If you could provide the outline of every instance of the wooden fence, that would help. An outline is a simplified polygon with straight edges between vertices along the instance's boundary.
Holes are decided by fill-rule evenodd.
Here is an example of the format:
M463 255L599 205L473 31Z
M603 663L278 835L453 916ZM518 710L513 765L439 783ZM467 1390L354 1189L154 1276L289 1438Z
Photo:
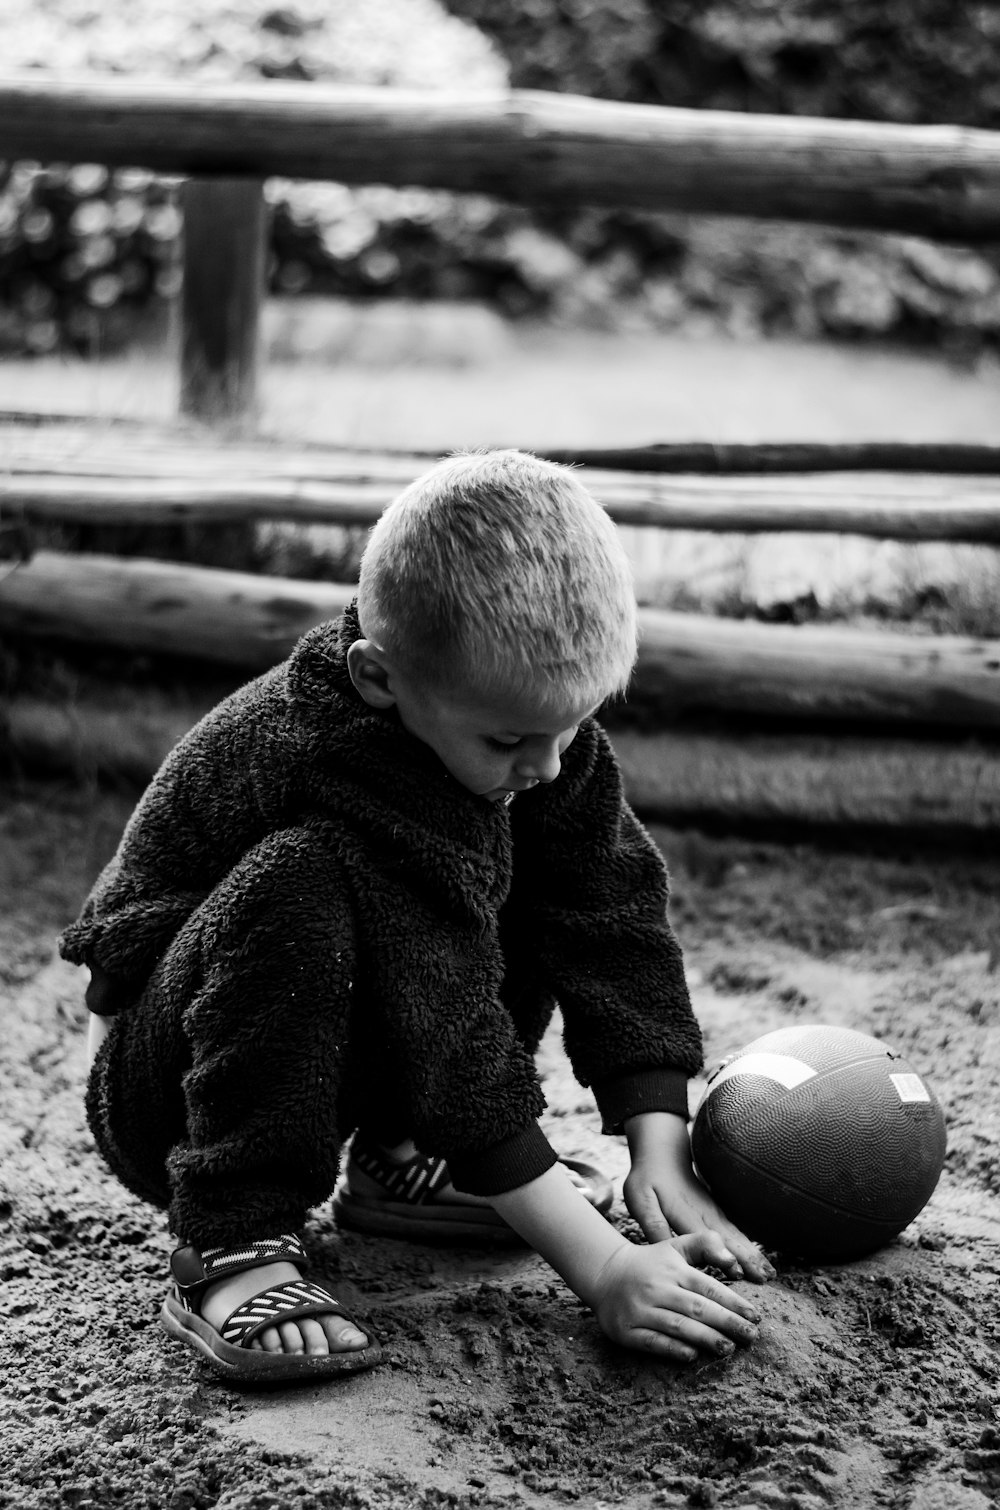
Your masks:
M264 257L263 179L271 175L472 191L529 204L586 204L790 220L897 231L953 241L1000 241L1000 138L996 133L944 125L912 126L673 109L526 91L466 96L272 82L258 85L103 79L70 80L0 75L0 152L8 158L143 166L189 177L184 193L185 243L182 408L212 418L244 415L253 409Z
M486 99L293 85L231 86L0 78L0 148L7 157L136 165L192 176L186 184L181 409L227 425L227 440L121 430L59 462L8 421L6 470L0 481L0 521L26 532L50 522L122 524L253 522L262 519L368 524L427 457L282 451L232 439L234 420L252 430L264 261L263 179L270 174L437 186L534 202L586 203L790 219L901 231L965 242L1000 240L1000 136L952 127L905 127L672 110L518 92ZM646 611L637 688L677 715L790 719L796 733L672 731L652 764L627 730L617 736L634 795L664 816L815 819L995 833L1000 824L1000 781L992 742L1000 732L1000 641L746 622ZM582 463L591 488L622 524L674 529L840 532L880 538L1000 544L1000 447L657 446L637 450L546 454ZM308 625L340 610L351 588L152 561L31 551L0 580L0 631L212 658L249 671L273 663ZM107 753L129 742L109 732L110 709L59 710L28 697L6 711L8 740L41 758L75 738ZM152 764L195 711L145 709L142 737L123 764ZM816 720L852 727L851 742L809 732ZM913 727L938 729L931 744L909 737Z

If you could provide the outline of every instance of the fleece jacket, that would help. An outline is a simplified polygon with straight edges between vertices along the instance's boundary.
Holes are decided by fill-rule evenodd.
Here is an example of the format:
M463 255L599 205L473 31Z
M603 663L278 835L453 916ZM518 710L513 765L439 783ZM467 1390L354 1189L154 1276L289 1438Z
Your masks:
M353 606L341 619L310 630L284 662L227 698L180 742L142 796L117 850L59 944L66 959L91 967L88 1006L115 1021L90 1078L87 1113L100 1149L116 1174L135 1192L169 1209L172 1229L191 1242L221 1243L295 1229L335 1185L341 1145L356 1127L388 1128L447 1161L457 1188L490 1197L538 1177L557 1157L536 1121L545 1105L533 1056L558 1000L573 1073L592 1089L608 1133L641 1111L687 1112L686 1080L701 1067L702 1049L685 982L681 953L667 918L667 876L659 853L625 802L608 736L593 718L582 723L555 781L520 794L509 807L468 793L394 713L372 709L355 691L346 668L347 647L361 633Z

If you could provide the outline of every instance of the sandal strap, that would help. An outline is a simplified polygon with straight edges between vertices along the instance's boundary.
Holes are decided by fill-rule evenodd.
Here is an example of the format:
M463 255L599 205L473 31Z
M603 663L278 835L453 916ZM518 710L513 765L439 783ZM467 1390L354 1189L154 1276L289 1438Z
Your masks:
M356 1137L349 1157L356 1167L376 1181L391 1197L404 1204L419 1205L428 1202L451 1178L445 1159L418 1153L408 1160L399 1160L389 1157L376 1147L366 1143L359 1146Z
M229 1273L238 1272L237 1265L244 1268L265 1262L289 1261L301 1266L306 1266L307 1258L303 1244L296 1234L283 1234L276 1238L261 1239L242 1244L238 1248L210 1247L200 1250L207 1277L213 1281Z
M323 1287L310 1281L300 1280L287 1282L263 1291L237 1307L220 1327L220 1335L228 1343L245 1349L264 1329L301 1317L310 1317L335 1313L353 1321L342 1303Z
M296 1234L283 1234L278 1237L251 1241L236 1247L213 1246L200 1250L192 1245L184 1245L174 1250L169 1261L178 1296L187 1310L195 1311L206 1288L221 1278L267 1263L287 1260L304 1270L308 1262L304 1247Z

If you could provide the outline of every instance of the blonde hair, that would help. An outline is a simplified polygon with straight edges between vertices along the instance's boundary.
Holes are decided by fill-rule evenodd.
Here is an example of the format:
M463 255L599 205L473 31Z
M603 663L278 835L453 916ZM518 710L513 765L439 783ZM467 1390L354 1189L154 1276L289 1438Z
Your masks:
M362 632L413 674L436 686L459 683L488 691L507 691L529 680L536 695L571 696L596 704L626 689L636 655L636 614L631 569L615 525L572 470L514 449L450 456L419 477L390 504L373 529L361 562L358 604Z

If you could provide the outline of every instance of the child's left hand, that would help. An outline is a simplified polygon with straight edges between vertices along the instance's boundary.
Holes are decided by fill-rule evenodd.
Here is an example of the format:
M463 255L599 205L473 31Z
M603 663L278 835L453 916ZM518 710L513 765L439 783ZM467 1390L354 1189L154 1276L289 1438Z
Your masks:
M712 1264L732 1278L746 1278L759 1283L775 1278L775 1270L759 1248L728 1220L693 1170L687 1126L682 1118L665 1113L650 1113L631 1119L626 1128L632 1156L632 1168L623 1185L627 1209L640 1226L648 1242L657 1243L671 1239L676 1234L696 1234L699 1238L700 1262Z

